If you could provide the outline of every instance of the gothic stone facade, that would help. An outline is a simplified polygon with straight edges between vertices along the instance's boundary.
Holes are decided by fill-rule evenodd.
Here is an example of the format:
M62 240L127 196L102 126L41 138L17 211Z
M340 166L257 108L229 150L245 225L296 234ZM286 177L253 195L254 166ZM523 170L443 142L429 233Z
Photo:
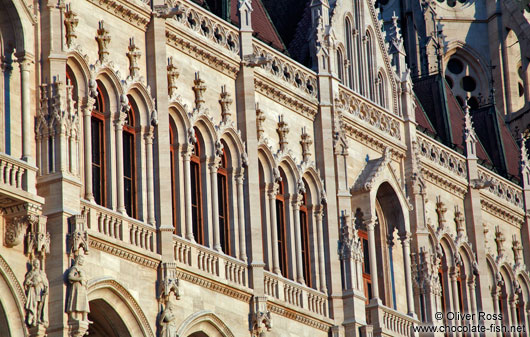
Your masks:
M315 66L310 70L253 37L253 1L239 0L240 26L231 25L188 0L96 0L58 1L0 0L1 75L0 86L0 202L2 208L0 258L0 335L9 336L220 336L414 336L411 327L420 324L468 324L527 325L530 313L530 280L526 267L530 257L528 226L530 167L524 144L520 152L521 185L515 184L479 164L477 156L478 141L467 105L461 124L463 155L418 130L418 104L412 89L411 71L405 63L405 45L395 22L384 30L373 1L311 1L310 52ZM443 321L434 316L439 311L503 313L501 321ZM527 74L523 94L528 96Z

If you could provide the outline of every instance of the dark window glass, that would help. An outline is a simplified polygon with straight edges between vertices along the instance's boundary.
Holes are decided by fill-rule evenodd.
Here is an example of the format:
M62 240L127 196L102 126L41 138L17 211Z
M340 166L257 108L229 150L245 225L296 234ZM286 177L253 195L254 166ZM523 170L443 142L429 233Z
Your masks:
M92 154L92 179L93 195L96 203L105 207L105 185L104 162L105 164L104 155L105 151L104 132L104 123L102 119L92 116L91 121Z

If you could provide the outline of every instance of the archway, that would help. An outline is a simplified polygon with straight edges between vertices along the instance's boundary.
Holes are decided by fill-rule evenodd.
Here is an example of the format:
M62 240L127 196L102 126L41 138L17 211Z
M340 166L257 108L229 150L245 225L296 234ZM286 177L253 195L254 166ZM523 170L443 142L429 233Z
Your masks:
M6 337L11 337L9 326L6 314L1 300L0 301L0 331L3 331L1 332L6 333Z
M176 336L197 337L234 337L234 335L222 320L216 315L213 312L204 310L193 314L186 319L178 330Z
M123 321L118 314L112 307L112 306L102 299L97 299L89 302L90 308L90 312L88 316L89 320L93 322L88 329L89 336L96 337L132 337Z
M208 337L208 335L201 331L202 332L197 332L190 335L188 336L191 337Z

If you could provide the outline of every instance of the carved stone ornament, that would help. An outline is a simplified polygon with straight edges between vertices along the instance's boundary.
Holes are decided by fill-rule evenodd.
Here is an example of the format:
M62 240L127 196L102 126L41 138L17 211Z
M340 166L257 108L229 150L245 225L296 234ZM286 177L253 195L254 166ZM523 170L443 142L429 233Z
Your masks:
M41 267L39 259L34 258L31 264L31 268L25 276L24 284L27 300L25 305L26 313L26 322L29 327L37 327L41 325L44 327L48 327L48 319L46 305L49 289L49 283L45 273Z
M259 108L259 104L256 104L256 123L258 140L260 140L263 138L264 130L263 124L266 118L264 112Z
M243 58L243 64L250 67L263 66L265 66L272 62L272 57L269 55L262 56L258 56L255 54L248 54L250 55L245 55Z
M497 251L498 255L497 259L501 259L504 255L504 250L505 252L504 245L505 237L501 230L499 226L496 226L495 231L496 229L495 236L495 240L497 247Z
M86 219L84 215L75 215L69 218L70 226L70 231L67 235L68 249L69 254L73 254L73 256L77 256L81 254L81 249L83 249L83 254L87 254L89 249L89 242L88 233L86 229Z
M129 44L128 51L126 54L129 60L129 68L130 78L133 79L138 77L139 76L139 72L138 59L140 58L141 54L139 48L135 45L134 38L130 38Z
M175 7L171 7L167 4L163 4L165 5L154 5L153 8L154 15L159 18L165 18L163 19L172 18L176 16L176 15L180 15L184 12L183 11L178 5Z
M441 296L442 290L440 282L438 270L441 259L437 255L439 254L432 254L422 246L420 248L419 254L412 254L412 274L415 285L421 294L426 294L430 293L436 296Z
M222 121L226 123L230 118L231 116L230 107L233 102L232 98L231 100L231 95L226 90L226 85L221 86L221 91L220 98L219 102L221 106Z
M66 4L65 17L64 22L66 30L66 43L69 48L72 48L77 38L77 35L75 31L78 24L79 20L77 17L77 14L73 12L71 8L71 4Z
M111 38L108 31L105 27L104 22L102 19L99 23L99 29L97 30L97 34L96 39L98 43L99 62L102 63L106 62L108 59L109 52L108 48L111 40Z
M160 330L160 336L165 337L175 337L177 330L176 320L178 313L176 306L176 301L180 299L179 280L177 277L177 267L176 263L168 262L163 262L160 266L160 273L158 295L160 306L160 314L158 319L158 323Z
M71 267L68 271L68 275L67 277L69 286L69 290L66 307L66 312L69 317L69 321L76 322L86 322L90 323L88 320L89 307L88 300L88 292L87 288L88 282L88 278L84 266L84 255L78 255L75 259Z
M163 304L167 303L172 295L176 300L180 299L179 284L179 279L177 278L176 267L175 263L165 262L161 264L161 271L160 269L161 277L159 287L159 299Z
M515 263L514 268L517 269L523 266L524 266L523 258L522 254L523 248L520 241L518 240L516 235L513 235L512 240L512 248L514 256L514 259Z
M438 227L437 232L441 233L442 232L446 230L446 226L445 213L447 212L447 208L446 208L444 203L442 202L440 197L437 197L436 207L436 211L438 218Z
M50 235L46 230L47 217L40 215L29 215L27 217L29 228L28 233L26 237L26 241L27 253L34 256L42 257L50 251L50 244L51 240Z
M179 314L176 304L176 300L172 298L169 298L168 302L162 306L162 310L159 317L158 321L160 328L160 337L177 337L177 318Z
M358 232L354 227L350 220L350 216L344 211L342 211L341 222L340 245L340 258L344 260L352 259L356 261L362 261L363 255L362 244L358 236Z
M280 115L277 127L277 132L279 136L280 150L281 151L283 151L287 149L288 142L287 139L287 135L290 131L288 126L284 119L283 115Z
M196 109L199 110L202 108L205 101L204 98L204 93L206 90L205 82L200 77L200 73L196 71L193 89L195 94L195 101Z
M79 129L79 113L75 107L75 102L73 98L73 86L69 84L65 84L60 80L55 82L41 85L41 98L40 103L41 107L37 115L37 120L35 126L35 130L37 134L37 138L45 138L48 136L52 136L58 133L61 134L76 136Z
M253 298L253 311L251 315L251 329L252 337L264 337L267 332L271 331L272 327L272 323L271 314L266 305L267 301L266 297L259 297L257 296Z
M167 73L168 87L168 94L170 98L174 99L178 96L177 91L178 87L177 84L177 80L180 75L179 71L177 67L173 62L173 56L168 59Z
M304 162L308 162L311 156L311 150L310 148L313 143L313 142L310 135L306 132L305 126L302 130L301 140L300 143L302 147L302 151L303 159Z
M13 218L6 221L5 233L4 240L4 244L8 247L13 247L18 245L23 242L24 234L27 227L27 222L26 216L18 216Z

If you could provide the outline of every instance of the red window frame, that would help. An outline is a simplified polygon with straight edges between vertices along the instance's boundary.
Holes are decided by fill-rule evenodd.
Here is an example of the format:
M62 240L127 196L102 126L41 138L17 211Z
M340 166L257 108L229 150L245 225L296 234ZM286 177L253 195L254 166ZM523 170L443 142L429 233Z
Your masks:
M284 182L280 180L279 185L279 190L276 196L276 215L277 237L278 252L279 256L280 270L283 276L287 278L289 277L287 261L287 251L286 234L285 211Z
M126 121L123 127L123 159L124 163L123 167L124 171L123 173L124 179L124 205L129 216L133 218L137 218L138 214L136 192L136 174L137 174L135 149L136 141L135 119L134 121L135 112L131 104L129 102L129 108ZM130 205L127 204L127 195L126 186L128 181L130 184L130 192L129 190ZM125 143L129 140L129 153L125 153ZM127 164L129 161L130 172L126 172Z
M194 152L190 159L190 172L191 186L192 218L193 234L196 242L202 245L204 244L203 217L202 212L202 189L201 174L202 172L200 156L201 154L198 140L194 146Z
M305 282L308 287L312 287L313 285L312 281L311 266L311 257L309 236L308 219L307 198L307 194L303 193L302 203L299 211L300 223L301 247L302 251L303 273Z
M92 172L92 190L95 201L97 204L102 206L107 207L106 182L106 131L106 121L104 113L105 101L103 94L98 84L97 89L98 93L93 110L91 114L91 124L92 158L91 168ZM95 125L98 125L98 143L95 142L96 138L95 132ZM96 179L95 170L99 171L99 179ZM96 186L99 188L99 196L96 191ZM96 157L99 161L99 163L95 161Z
M229 206L228 191L228 182L227 159L226 151L223 148L223 153L221 159L221 165L218 170L217 174L218 192L218 210L219 224L220 242L223 252L228 255L232 255L231 239Z
M366 230L358 230L358 235L361 241L364 256L362 269L363 275L363 286L367 305L372 297L373 293L371 273L370 266L370 255L368 241L368 236Z

